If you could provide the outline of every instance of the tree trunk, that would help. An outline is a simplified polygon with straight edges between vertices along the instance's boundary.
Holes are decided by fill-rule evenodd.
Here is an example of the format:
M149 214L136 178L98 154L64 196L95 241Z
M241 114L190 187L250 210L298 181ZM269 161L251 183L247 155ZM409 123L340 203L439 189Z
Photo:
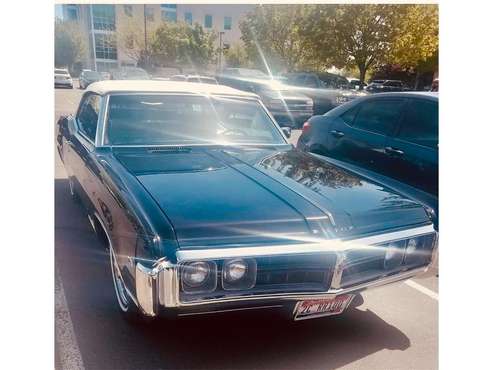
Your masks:
M415 81L414 90L418 90L419 85L422 73L418 70L416 72L416 77Z
M363 90L364 85L363 84L365 80L366 72L366 68L359 66L360 75L360 79L359 90Z

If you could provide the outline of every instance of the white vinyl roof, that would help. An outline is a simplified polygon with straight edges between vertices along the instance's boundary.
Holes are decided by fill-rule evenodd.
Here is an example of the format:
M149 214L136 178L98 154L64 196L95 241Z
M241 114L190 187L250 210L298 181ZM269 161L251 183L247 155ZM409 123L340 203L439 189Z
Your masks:
M87 91L91 91L101 95L113 93L127 92L132 93L146 92L165 93L183 93L237 96L250 97L258 97L255 94L235 89L222 85L194 83L193 82L173 81L147 80L107 80L92 83L88 86Z

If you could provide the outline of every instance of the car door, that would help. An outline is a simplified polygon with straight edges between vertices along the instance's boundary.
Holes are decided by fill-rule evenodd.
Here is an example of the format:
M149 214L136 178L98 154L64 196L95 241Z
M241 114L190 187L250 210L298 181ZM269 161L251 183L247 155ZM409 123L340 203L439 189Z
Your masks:
M338 158L375 171L380 171L387 166L387 156L384 151L388 135L391 135L395 130L402 113L405 102L405 98L375 98L365 100L340 116L329 130L329 138L337 143L334 146L336 154Z
M101 103L101 98L98 94L92 93L86 93L83 97L75 119L76 129L70 144L70 153L68 156L69 164L72 170L77 187L80 187L83 192L80 194L83 201L88 208L93 204L93 195L95 192L95 175L97 168L91 155L95 148L96 134Z
M399 127L394 137L390 137L387 142L386 151L389 163L389 175L403 182L432 194L438 195L438 101L424 98L410 98L407 103L404 114Z

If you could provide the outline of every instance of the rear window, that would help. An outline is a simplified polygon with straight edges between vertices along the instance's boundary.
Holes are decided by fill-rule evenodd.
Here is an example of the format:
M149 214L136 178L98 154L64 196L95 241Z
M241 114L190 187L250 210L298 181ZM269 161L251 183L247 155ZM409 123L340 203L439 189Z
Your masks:
M67 75L69 74L67 70L59 69L55 69L55 73L58 74L63 74Z
M438 104L434 102L421 99L413 99L407 104L405 115L398 134L397 136L401 139L421 145L435 148L438 143Z

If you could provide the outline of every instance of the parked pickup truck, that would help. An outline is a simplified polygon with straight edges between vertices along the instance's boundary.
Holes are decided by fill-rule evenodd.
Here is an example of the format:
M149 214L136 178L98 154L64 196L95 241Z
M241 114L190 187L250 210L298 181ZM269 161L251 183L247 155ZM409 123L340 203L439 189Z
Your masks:
M349 81L344 77L339 75L328 73L297 72L293 73L283 74L282 83L289 85L291 89L309 97L313 100L313 109L315 115L321 115L342 104L352 100L357 97L367 95L367 92L352 90Z

